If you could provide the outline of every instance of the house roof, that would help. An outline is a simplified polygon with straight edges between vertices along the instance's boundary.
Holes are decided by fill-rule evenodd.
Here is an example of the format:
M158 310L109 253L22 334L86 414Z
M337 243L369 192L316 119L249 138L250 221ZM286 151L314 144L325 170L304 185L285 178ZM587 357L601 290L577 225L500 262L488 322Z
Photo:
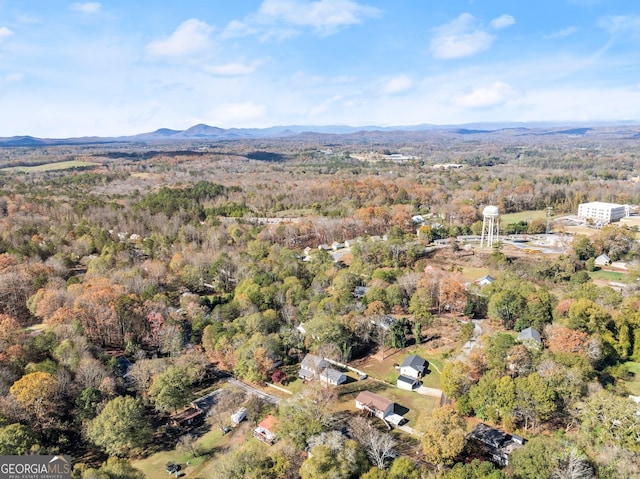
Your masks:
M542 342L540 334L537 330L531 327L530 327L519 332L518 336L518 340L523 341L528 340L532 340L538 342Z
M499 448L510 438L507 434L497 429L491 427L483 423L479 423L471 433L471 437L481 442L494 448Z
M258 426L265 430L272 432L273 432L274 427L278 425L278 419L274 416L270 414L269 414L260 422Z
M339 382L344 374L341 372L335 369L331 368L327 368L322 372L322 376L327 378L330 382Z
M177 414L170 416L171 420L177 423L181 423L186 422L195 418L202 415L203 413L201 410L190 407L185 410Z
M394 404L394 402L388 399L378 395L369 391L363 391L358 394L355 401L371 409L382 411L386 411L388 407Z
M611 261L611 259L605 254L601 254L595 258L595 262L600 263L607 262L605 263L610 263Z
M474 283L478 285L483 286L493 283L495 280L492 276L488 275L486 275L474 281Z
M318 373L329 365L328 362L319 356L312 354L307 354L304 358L301 363L301 367Z
M427 361L419 356L417 355L411 355L406 357L400 367L410 367L420 371L424 369L427 365Z
M417 382L416 379L404 375L400 375L398 378L398 382L401 382L413 385Z
M200 397L192 402L192 406L204 412L208 412L216 401L216 395L221 393L217 390Z

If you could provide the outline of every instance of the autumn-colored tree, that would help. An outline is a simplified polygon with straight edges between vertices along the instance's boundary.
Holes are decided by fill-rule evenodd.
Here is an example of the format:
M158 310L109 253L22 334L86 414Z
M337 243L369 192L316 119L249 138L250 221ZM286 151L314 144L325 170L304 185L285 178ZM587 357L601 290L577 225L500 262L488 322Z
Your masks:
M589 337L586 332L571 329L558 325L554 325L545 329L547 336L546 346L552 352L565 352L586 354Z
M452 409L448 407L434 408L431 412L420 414L416 428L423 433L421 440L425 459L429 462L436 465L440 468L444 465L451 464L464 448L466 442L465 437L465 427L464 422L460 416Z
M58 379L52 374L44 372L33 372L22 377L13 384L10 389L11 394L19 405L26 411L34 416L35 424L39 427L47 427L55 419L54 413L60 406L58 402L59 398L60 386Z

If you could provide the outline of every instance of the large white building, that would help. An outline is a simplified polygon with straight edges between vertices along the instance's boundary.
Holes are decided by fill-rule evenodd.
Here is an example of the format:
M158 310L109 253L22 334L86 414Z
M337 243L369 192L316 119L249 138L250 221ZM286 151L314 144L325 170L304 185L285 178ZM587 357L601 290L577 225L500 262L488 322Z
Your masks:
M617 221L624 217L629 215L629 206L620 204L600 202L581 203L578 208L578 217L591 220L596 223L604 224Z

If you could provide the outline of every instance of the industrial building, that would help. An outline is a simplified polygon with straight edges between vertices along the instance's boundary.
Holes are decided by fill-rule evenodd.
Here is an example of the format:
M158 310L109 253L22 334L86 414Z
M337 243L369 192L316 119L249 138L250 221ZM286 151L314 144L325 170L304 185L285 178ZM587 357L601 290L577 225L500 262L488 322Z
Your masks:
M617 221L624 217L629 216L630 207L628 205L624 205L612 203L599 202L581 203L578 208L578 216L584 219L591 220L597 224L605 224Z

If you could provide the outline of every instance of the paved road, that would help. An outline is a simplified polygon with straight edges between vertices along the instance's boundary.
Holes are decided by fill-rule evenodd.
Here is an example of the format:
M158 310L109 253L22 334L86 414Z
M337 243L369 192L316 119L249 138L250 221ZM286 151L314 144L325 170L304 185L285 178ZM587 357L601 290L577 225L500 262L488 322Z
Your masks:
M254 387L243 382L233 378L228 378L228 383L233 385L245 391L249 394L254 395L260 397L266 401L277 405L281 400L281 398L264 392Z

